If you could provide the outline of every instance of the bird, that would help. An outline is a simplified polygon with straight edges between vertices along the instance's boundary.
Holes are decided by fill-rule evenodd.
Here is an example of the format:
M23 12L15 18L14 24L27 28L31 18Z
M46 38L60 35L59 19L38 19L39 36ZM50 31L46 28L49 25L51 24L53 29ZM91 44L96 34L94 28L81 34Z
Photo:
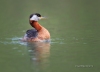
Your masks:
M48 30L44 27L41 25L40 24L38 21L44 19L46 19L46 17L42 17L41 14L37 13L34 13L29 16L29 21L30 25L34 28L32 29L27 30L23 38L22 37L22 41L36 42L46 41L50 41L50 34Z

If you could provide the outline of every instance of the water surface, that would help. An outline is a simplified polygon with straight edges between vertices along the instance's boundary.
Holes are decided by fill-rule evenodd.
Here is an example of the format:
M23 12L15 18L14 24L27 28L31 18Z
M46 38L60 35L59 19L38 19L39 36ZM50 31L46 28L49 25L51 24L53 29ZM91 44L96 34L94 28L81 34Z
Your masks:
M1 0L0 3L0 10L1 8L0 15L0 72L98 72L100 71L99 67L100 63L99 53L100 41L100 32L99 34L100 28L99 29L100 24L100 1L98 0L93 1L87 0L61 0L63 1L57 0L42 1L33 0L35 1L29 0L24 0L26 1L20 0L13 0L5 1ZM47 17L49 19L39 21L39 23L50 31L51 37L51 42L49 43L34 43L21 42L20 40L24 35L26 30L31 29L33 28L29 25L28 19L30 14L35 12L39 12L42 15Z

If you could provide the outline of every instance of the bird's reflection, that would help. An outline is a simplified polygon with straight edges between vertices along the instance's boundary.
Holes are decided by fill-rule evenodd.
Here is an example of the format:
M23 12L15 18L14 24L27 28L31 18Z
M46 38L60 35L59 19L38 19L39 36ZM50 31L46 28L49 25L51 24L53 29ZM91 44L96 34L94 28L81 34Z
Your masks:
M32 43L28 42L27 44L29 52L31 58L31 62L32 61L34 65L40 65L41 66L42 64L42 67L46 65L47 63L48 65L49 60L48 62L48 58L50 55L50 42L34 42Z

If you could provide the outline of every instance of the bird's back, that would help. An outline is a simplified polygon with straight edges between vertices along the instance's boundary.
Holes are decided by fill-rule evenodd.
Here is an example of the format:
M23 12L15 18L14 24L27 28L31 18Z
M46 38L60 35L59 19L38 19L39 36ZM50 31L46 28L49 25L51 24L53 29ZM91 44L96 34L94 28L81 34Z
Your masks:
M26 31L26 34L28 38L36 38L38 35L38 33L36 29L30 29Z

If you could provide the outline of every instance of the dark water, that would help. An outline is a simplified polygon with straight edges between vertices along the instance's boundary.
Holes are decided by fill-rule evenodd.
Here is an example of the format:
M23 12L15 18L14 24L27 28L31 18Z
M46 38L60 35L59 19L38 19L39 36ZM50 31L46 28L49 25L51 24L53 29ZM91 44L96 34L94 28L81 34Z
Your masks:
M99 56L100 52L99 53L100 41L100 32L99 34L100 28L100 5L100 1L98 0L93 1L87 0L51 0L47 1L47 0L42 1L34 0L13 0L5 1L1 0L0 3L0 52L0 72L99 72L100 70L99 65L100 67L100 60ZM24 35L26 30L31 29L33 28L29 25L28 19L30 14L35 12L39 12L42 15L47 17L49 19L39 21L39 23L45 27L50 31L51 35L51 42L49 43L33 43L21 42L20 40Z

